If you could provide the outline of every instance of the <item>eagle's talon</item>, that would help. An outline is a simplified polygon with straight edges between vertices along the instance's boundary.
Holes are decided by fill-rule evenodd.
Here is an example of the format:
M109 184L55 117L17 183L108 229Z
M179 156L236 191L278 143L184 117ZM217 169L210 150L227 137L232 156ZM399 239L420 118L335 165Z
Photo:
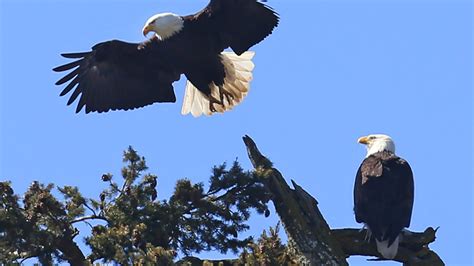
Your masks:
M224 102L224 95L228 103L231 103L232 100L234 100L234 96L230 93L226 91L221 88L219 88L220 97L222 105Z
M211 95L209 95L209 108L211 112L217 112L217 111L214 106L214 104L224 105L223 104L223 103L218 100Z
M210 101L209 106L210 111L214 113L214 112L218 112L217 111L214 107L213 104L215 104L211 102Z
M365 241L369 243L372 237L372 231L371 233L370 229L367 228L365 237L364 238Z

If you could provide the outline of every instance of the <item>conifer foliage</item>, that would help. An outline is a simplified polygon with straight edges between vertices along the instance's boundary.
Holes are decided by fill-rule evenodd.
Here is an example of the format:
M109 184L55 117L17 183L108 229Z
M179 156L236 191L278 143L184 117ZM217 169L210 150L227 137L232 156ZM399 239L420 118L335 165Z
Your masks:
M229 168L225 163L212 169L209 186L200 183L194 184L188 179L178 179L173 195L167 200L159 200L157 188L159 184L157 176L147 172L146 161L130 146L123 154L124 166L121 171L121 178L117 178L109 173L102 175L101 180L106 183L106 187L96 199L83 197L76 186L57 187L62 199L58 199L54 184L44 185L34 181L22 198L15 194L9 182L0 182L0 264L22 261L29 258L36 258L43 264L66 261L73 265L80 265L96 262L113 262L123 264L142 264L147 263L164 265L171 264L179 252L186 255L208 250L217 250L224 253L230 251L235 252L244 247L252 247L252 237L242 238L238 235L249 228L247 222L253 209L260 214L269 215L267 204L270 198L255 172L244 171L236 160ZM80 223L85 223L91 227L91 234L84 238L91 250L90 254L84 254L77 244L82 240L76 227Z

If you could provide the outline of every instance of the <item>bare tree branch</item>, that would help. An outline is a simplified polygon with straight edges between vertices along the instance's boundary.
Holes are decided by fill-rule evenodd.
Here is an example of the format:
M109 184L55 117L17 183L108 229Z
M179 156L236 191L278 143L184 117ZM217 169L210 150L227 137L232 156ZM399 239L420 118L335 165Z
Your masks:
M256 171L260 173L269 191L273 196L272 200L280 217L288 237L288 245L294 252L298 263L304 265L348 265L345 258L346 257L339 244L331 235L330 229L319 210L317 206L318 202L292 180L294 190L288 186L280 172L276 169L271 167L271 162L261 154L253 140L246 135L243 139L247 149L249 157Z
M77 233L71 229L68 225L64 225L63 234L60 238L55 239L55 246L62 252L64 257L68 261L69 265L78 266L86 265L87 263L86 259L83 253L76 243L73 240Z
M94 209L88 205L86 201L83 203L84 206L90 210L93 214L93 215L97 215Z
M77 218L70 222L72 224L79 222L90 220L98 219L101 220L106 221L107 223L109 222L105 217L97 215L88 215L90 216L85 216Z
M433 251L428 248L429 244L435 241L436 230L430 227L423 232L412 232L407 230L403 231L400 246L397 255L393 260L404 263L404 265L415 265L419 266L428 265L436 266L444 264L440 257ZM370 256L379 257L374 241L368 242L365 240L366 230L352 229L335 229L331 231L335 239L337 239L347 256L358 255ZM374 259L377 260L385 260L383 259Z

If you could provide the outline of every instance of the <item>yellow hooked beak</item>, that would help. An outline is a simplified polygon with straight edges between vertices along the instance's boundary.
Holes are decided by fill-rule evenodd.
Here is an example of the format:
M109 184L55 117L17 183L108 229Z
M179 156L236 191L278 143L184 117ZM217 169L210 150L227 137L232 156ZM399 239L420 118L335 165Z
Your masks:
M358 143L363 144L368 144L369 140L370 139L366 136L362 136L364 137L360 137L358 140Z
M149 32L151 31L151 27L150 25L146 25L143 29L142 32L145 37L146 37Z

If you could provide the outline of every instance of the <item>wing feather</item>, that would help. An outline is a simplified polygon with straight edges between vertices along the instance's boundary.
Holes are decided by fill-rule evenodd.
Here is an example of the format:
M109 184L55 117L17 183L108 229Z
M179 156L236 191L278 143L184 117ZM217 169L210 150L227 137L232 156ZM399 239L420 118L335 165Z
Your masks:
M81 64L83 60L82 59L80 60L74 61L70 63L54 68L53 71L58 72L65 71L75 67Z
M60 94L60 96L64 96L66 94L72 89L73 89L75 85L77 85L80 79L80 77L78 76L76 76L63 90Z
M61 54L63 57L72 59L77 58L82 58L89 54L91 52L81 52L79 53L63 53Z
M273 29L278 25L279 21L278 15L273 9L266 5L255 0L211 0L209 4L202 10L195 15L189 16L190 20L207 26L213 29L217 35L216 38L220 44L220 51L229 47L238 55L241 55L251 47L260 42L265 38L272 33Z
M69 73L65 76L56 82L55 85L61 85L77 76L79 73L80 69L78 68ZM65 70L67 70L66 68Z
M69 82L60 94L62 97L75 88L66 104L70 105L80 96L76 110L77 113L85 106L86 113L93 112L106 112L110 110L127 110L142 107L157 102L175 102L175 95L171 84L178 79L180 74L175 68L160 61L160 56L167 51L161 43L151 41L145 44L135 44L114 40L97 44L88 52L62 54L64 58L80 59L52 69L57 72L73 70L57 81L56 86Z

